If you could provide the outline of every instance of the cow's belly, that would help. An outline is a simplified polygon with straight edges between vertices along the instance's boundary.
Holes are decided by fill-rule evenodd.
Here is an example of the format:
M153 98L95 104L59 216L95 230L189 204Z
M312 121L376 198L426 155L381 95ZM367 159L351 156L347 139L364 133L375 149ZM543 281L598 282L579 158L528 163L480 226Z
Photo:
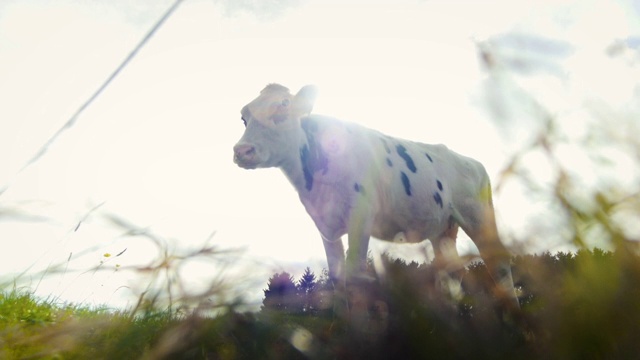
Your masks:
M372 230L372 236L378 239L387 241L400 242L417 243L429 239L434 239L438 237L446 231L449 225L450 219L450 214L442 213L440 214L422 214L425 216L413 217L400 217L389 214L380 214L375 218Z
M421 205L425 202L421 199L412 199L412 201L405 200L390 207L385 207L372 200L368 205L368 210L374 211L370 235L380 240L416 243L429 239L435 239L445 232L449 225L451 216L449 208L434 210ZM353 205L354 199L349 190L320 184L312 192L300 198L308 213L323 236L329 240L335 240L348 233L348 226L351 212L355 210Z

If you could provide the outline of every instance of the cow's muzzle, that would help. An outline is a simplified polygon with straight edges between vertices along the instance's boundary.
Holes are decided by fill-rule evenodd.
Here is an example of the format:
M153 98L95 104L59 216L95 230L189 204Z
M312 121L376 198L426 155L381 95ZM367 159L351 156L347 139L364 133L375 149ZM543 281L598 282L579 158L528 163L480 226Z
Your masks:
M250 168L255 168L257 165L257 154L255 146L248 144L238 144L234 146L234 163L241 167L249 169Z

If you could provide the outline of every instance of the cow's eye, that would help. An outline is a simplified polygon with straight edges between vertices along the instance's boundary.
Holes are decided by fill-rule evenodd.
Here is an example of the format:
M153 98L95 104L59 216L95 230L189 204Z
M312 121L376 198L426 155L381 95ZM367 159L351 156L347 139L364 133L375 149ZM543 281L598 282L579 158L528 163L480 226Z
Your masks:
M290 102L290 100L288 99L283 99L281 103L282 106L285 107L289 106Z
M241 119L245 127L247 126L247 122L245 118L243 117L241 117Z

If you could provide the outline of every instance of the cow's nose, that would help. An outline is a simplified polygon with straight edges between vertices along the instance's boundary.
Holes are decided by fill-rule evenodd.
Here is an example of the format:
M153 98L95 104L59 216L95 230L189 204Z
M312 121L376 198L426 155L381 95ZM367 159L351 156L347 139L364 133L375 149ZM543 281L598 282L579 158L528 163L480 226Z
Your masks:
M244 161L252 159L255 155L255 148L253 145L245 144L239 144L234 146L234 159L236 162L239 161Z

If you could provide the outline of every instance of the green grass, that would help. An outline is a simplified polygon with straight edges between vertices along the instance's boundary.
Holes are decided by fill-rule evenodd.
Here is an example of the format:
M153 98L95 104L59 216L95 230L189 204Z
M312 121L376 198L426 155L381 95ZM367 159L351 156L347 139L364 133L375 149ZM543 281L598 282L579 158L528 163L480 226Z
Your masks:
M145 346L153 341L160 329L168 325L171 317L156 313L133 317L123 312L116 312L105 309L84 307L67 304L57 304L52 301L38 299L26 292L11 291L0 293L0 358L7 359L49 358L53 359L108 358L138 358L145 350L138 345Z

